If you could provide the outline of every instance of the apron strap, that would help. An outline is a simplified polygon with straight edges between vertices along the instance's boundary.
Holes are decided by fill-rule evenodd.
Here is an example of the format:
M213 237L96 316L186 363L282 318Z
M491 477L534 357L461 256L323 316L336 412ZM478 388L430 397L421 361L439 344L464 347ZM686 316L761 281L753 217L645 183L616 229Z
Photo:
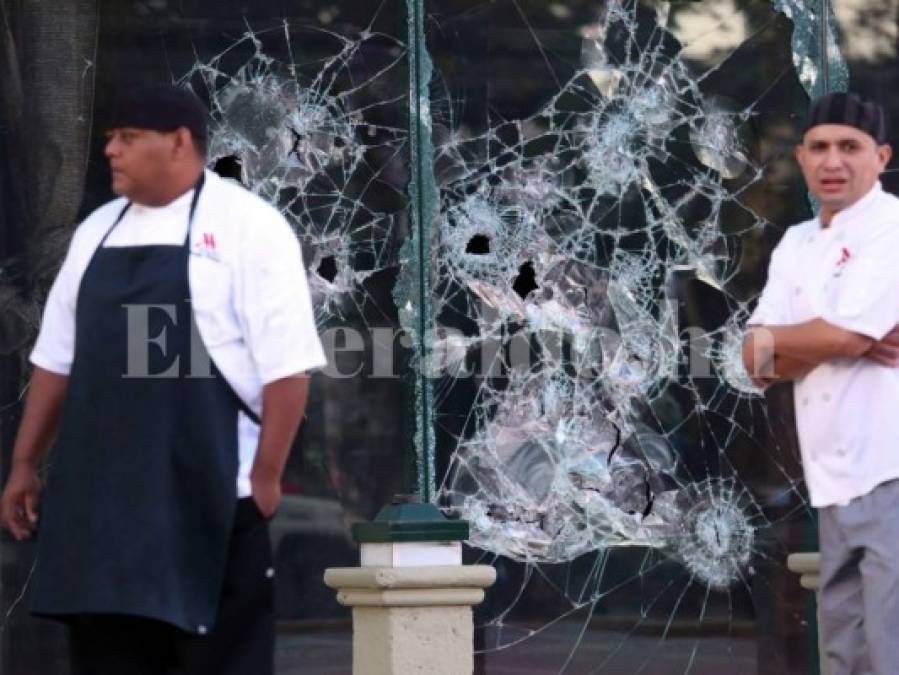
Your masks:
M258 426L261 426L261 419L243 400L234 390L230 385L229 385L239 410L242 412Z
M195 214L200 194L204 186L205 180L205 171L199 177L194 189L194 193L189 211L188 222L188 228L184 244L184 247L189 249L190 243L190 238ZM261 426L261 419L244 401L230 385L229 385L239 410L242 412L258 426Z
M187 232L184 244L185 247L189 248L192 226L199 198L205 183L205 171L200 174L200 175L194 187L194 192L189 211Z
M127 202L117 217L112 224L108 229L102 238L97 248L101 248L104 246L105 242L115 227L121 222L124 217L126 213L130 208L132 204L131 202Z

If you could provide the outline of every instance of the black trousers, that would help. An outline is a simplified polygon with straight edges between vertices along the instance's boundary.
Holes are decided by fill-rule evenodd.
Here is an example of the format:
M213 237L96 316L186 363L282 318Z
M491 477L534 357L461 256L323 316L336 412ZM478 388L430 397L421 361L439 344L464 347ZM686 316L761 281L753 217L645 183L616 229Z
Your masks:
M206 637L187 633L169 624L146 618L114 615L78 615L69 620L72 670L73 675L274 675L274 659L273 564L268 524L250 497L238 502L219 610L215 627Z

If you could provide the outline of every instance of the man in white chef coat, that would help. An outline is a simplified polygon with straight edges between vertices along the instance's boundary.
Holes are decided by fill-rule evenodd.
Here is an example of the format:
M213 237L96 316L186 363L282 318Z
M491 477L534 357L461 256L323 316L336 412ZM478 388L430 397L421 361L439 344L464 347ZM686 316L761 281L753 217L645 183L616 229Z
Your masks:
M788 228L771 257L768 280L751 318L743 347L744 366L761 387L779 380L793 380L797 426L805 477L812 505L818 508L821 558L821 628L832 675L893 674L899 666L899 644L894 635L899 622L899 495L899 265L899 199L883 191L878 179L893 154L886 140L885 116L879 105L848 93L831 93L812 102L796 156L809 190L821 205L816 218Z
M37 560L30 593L34 613L66 621L70 629L75 674L190 673L262 675L273 672L274 619L272 605L273 571L267 524L280 503L280 477L307 403L308 372L324 365L297 238L278 211L241 187L205 170L207 110L190 91L162 84L133 90L120 100L105 149L117 198L94 211L77 229L46 304L41 330L31 357L34 371L0 508L3 523L18 540L38 532ZM52 444L46 488L42 490L39 467Z

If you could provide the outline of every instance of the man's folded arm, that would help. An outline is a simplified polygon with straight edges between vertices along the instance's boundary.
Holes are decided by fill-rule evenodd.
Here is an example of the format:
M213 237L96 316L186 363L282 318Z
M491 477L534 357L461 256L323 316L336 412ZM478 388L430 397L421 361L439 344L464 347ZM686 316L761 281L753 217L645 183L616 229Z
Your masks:
M809 321L792 325L755 325L748 329L742 345L742 355L744 366L757 385L766 386L778 381L793 380L803 376L822 363L838 358L858 358L866 354L878 342L874 338L839 327L820 318L816 318Z

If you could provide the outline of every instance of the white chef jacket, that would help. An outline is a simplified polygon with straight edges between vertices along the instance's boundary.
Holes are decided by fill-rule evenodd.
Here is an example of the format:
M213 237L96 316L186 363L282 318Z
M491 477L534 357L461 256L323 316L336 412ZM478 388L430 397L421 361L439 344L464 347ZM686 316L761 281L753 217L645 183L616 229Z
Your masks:
M771 256L768 280L748 325L792 325L819 318L839 327L880 340L899 322L899 199L883 191L879 182L864 198L834 216L828 228L822 228L818 217L789 228ZM812 505L816 507L846 503L886 481L899 477L899 369L886 367L865 359L840 358L822 364L794 383L796 418L804 471Z
M189 269L192 307L199 333L214 363L240 398L257 414L261 414L263 385L287 376L323 367L326 361L315 325L301 251L293 231L277 210L239 185L206 170L204 185L197 205L191 235ZM77 228L45 306L40 333L30 357L32 364L58 374L69 375L75 352L75 305L83 274L99 244L127 203L122 197L99 207ZM179 245L185 242L193 189L161 208L132 204L103 246ZM241 411L238 422L239 456L238 497L251 495L249 477L258 444L259 427Z

